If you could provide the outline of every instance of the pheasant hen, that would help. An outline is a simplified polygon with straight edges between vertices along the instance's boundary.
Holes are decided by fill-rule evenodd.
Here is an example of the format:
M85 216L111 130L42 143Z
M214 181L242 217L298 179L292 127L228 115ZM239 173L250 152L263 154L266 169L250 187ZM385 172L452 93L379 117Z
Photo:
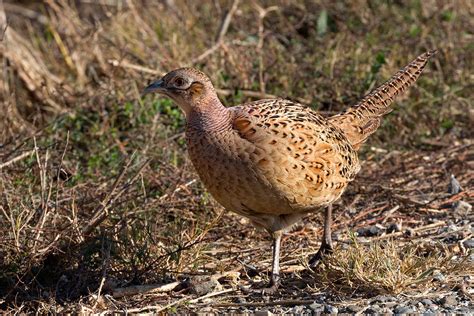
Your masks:
M331 206L341 195L360 169L357 151L365 141L380 125L381 117L389 112L393 99L416 81L434 51L430 51L421 55L387 81L342 114L326 118L306 106L284 99L266 99L227 108L221 103L209 78L202 72L193 68L183 68L172 71L146 88L144 93L157 92L173 99L183 111L186 117L186 140L190 158L200 178L213 197L228 210L249 218L254 225L263 228L270 233L273 239L273 258L271 282L269 287L263 290L270 294L279 287L279 253L282 233L308 213L319 211L326 207L323 239L320 249L310 260L310 266L315 266L325 253L332 250L331 235Z

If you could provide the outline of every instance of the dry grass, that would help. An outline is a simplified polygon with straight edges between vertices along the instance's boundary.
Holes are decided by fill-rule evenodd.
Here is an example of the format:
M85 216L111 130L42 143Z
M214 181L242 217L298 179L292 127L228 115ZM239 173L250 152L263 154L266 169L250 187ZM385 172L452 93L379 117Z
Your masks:
M223 212L201 186L186 155L183 134L184 119L178 109L165 99L140 99L140 90L150 80L174 67L194 64L210 75L226 105L271 95L296 99L329 114L347 107L422 51L437 47L439 54L409 96L397 102L396 110L390 114L363 154L367 161L359 178L340 204L335 229L355 229L384 221L402 221L407 228L424 226L427 220L472 222L472 214L453 215L445 205L460 200L472 203L472 153L472 73L474 57L472 22L474 7L470 1L424 1L401 4L382 1L352 2L343 6L332 2L279 1L270 3L219 1L160 1L149 3L130 0L102 2L49 0L43 3L3 1L9 24L0 45L1 75L0 98L0 305L5 309L55 311L82 308L98 311L134 305L167 304L175 298L167 295L128 298L105 303L99 299L115 288L138 284L165 283L193 274L211 274L234 270L242 272L242 283L252 278L244 276L241 261L263 268L269 261L268 240L239 217ZM326 289L331 280L338 280L330 291L393 292L408 290L418 277L433 267L456 277L458 260L468 253L436 246L425 256L419 255L420 247L415 240L405 248L397 248L398 241L366 248L358 244L335 255L319 273L329 283L316 285ZM317 214L287 235L283 259L294 263L315 250L321 232ZM465 191L453 196L445 193L450 173L455 174ZM451 246L469 236L459 234L437 240ZM414 257L400 257L400 250L413 251ZM387 216L386 211L398 205L399 210ZM444 233L432 230L432 239ZM228 29L220 24L228 17ZM390 277L397 266L401 270Z
M467 258L463 261L455 260L455 254L450 251L446 245L438 243L426 243L414 242L402 244L393 240L385 241L377 241L367 246L359 243L353 234L351 238L353 244L346 249L337 249L334 255L328 257L318 274L322 279L323 284L334 291L343 293L366 292L374 295L381 294L393 294L408 293L413 290L420 291L433 286L432 280L435 273L452 276L460 273L467 274L474 273L473 266L466 263Z

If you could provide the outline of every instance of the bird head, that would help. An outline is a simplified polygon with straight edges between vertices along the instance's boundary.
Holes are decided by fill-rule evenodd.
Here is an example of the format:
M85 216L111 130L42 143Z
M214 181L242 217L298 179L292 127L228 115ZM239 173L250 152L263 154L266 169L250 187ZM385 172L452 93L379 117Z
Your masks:
M214 89L210 80L205 74L198 70L193 68L179 68L168 73L159 80L155 81L145 88L143 95L154 92L167 96L177 103L182 110L187 115L210 100L215 94Z

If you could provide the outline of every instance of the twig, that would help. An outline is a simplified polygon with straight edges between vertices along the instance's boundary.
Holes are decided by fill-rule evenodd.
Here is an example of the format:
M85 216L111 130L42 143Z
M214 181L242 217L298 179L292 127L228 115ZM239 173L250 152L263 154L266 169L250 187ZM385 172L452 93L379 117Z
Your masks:
M218 94L224 96L234 95L235 91L239 91L243 96L255 98L267 99L271 99L280 98L277 96L272 94L264 93L258 91L246 90L236 88L235 90L227 89L215 89ZM303 104L310 104L311 100L303 98L295 98L293 99ZM337 112L325 112L321 111L318 113L324 113L333 114Z
M190 298L188 297L184 297L167 305L163 306L154 305L146 306L140 308L126 309L125 311L128 313L140 313L146 311L154 311L155 314L162 311L166 310L171 307L180 303L184 302Z
M223 294L235 291L235 289L228 289L224 290L215 292L209 293L205 295L192 300L188 301L189 304L192 304L204 299L211 297L217 296Z
M231 96L237 91L246 97L266 99L274 99L279 97L272 94L264 93L257 91L247 90L236 87L235 89L215 89L218 94L222 96ZM133 64L126 60L119 61L115 59L111 59L107 61L114 67L119 67L131 69L144 73L146 73L158 76L162 76L165 74L163 72L139 65ZM291 99L303 104L311 104L312 100L308 99L296 97ZM335 111L317 111L323 114L332 115L338 113Z
M172 195L166 194L162 195L159 199L161 201L169 197L170 196L174 196L174 194L179 192L195 183L198 180L194 179L190 181L183 185L178 186L171 194Z
M191 64L195 64L200 62L216 51L218 49L219 49L223 42L224 37L228 30L231 21L233 16L237 9L240 0L234 0L230 10L229 11L223 21L220 27L220 29L216 38L214 45L212 46L204 52L197 57L192 60Z
M106 61L114 67L119 67L131 69L136 70L143 73L148 73L153 75L162 76L165 74L160 71L159 71L139 65L133 64L128 61L124 59L120 61L119 61L115 59L110 59Z
M217 307L255 307L276 306L284 306L305 305L310 305L314 303L314 300L283 300L279 301L262 302L240 303L226 303L214 304L210 306Z
M112 294L114 298L118 298L126 296L132 296L137 294L160 293L169 292L174 290L177 286L181 284L181 282L177 281L167 284L155 285L141 285L131 286L123 288L117 288L112 290Z
M4 3L3 5L6 12L7 10L10 14L12 13L21 15L26 18L33 19L40 23L46 26L49 22L47 17L33 10L27 8L26 6L22 5L18 5L11 3ZM1 3L0 6L1 8Z
M3 0L0 0L0 41L3 41L5 33L6 33L8 27L8 23L4 9L3 2Z
M217 37L216 38L216 42L222 42L223 39L228 30L231 21L233 16L237 9L240 0L234 0L232 5L229 11L223 21L221 25L220 30Z
M133 154L120 174L115 181L112 188L109 193L104 199L101 203L101 205L94 215L91 220L83 230L83 234L87 235L96 227L106 219L108 215L108 210L111 205L125 192L132 183L136 181L143 169L147 166L150 161L150 159L144 162L132 179L123 185L121 189L115 193L118 186L124 176L130 165L133 159Z
M434 228L441 226L446 225L446 222L444 221L440 221L435 223L434 223L418 227L414 228L413 231L417 232ZM377 241L378 240L390 238L394 237L398 237L404 235L404 232L396 232L394 233L385 235L377 237L370 238L368 241L369 242Z
M253 2L254 7L257 9L259 17L258 28L258 41L256 49L257 50L259 69L259 84L261 93L265 93L265 82L263 73L264 73L263 48L264 40L265 36L264 31L264 20L267 14L272 11L278 10L278 6L272 6L268 8L263 8L255 2Z
M34 153L35 153L35 149L32 149L32 150L25 152L15 157L10 160L0 164L0 170L6 167L31 155Z

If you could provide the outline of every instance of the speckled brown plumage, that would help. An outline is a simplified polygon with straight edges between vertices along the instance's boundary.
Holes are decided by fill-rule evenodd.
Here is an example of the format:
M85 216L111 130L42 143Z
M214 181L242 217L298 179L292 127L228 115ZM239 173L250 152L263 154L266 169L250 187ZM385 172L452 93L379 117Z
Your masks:
M379 126L381 117L390 111L390 105L394 98L412 84L418 77L434 50L420 56L385 83L342 114L327 118L300 104L281 99L261 100L227 108L220 102L210 80L201 72L192 68L182 68L171 72L147 88L146 92L157 91L170 97L181 107L186 116L186 139L190 157L200 178L213 197L227 209L247 217L257 226L264 228L274 236L274 256L272 280L275 289L278 283L278 257L281 233L308 213L320 210L337 200L360 169L357 150L360 146ZM326 216L324 241L320 251L331 248L330 233L330 210Z

